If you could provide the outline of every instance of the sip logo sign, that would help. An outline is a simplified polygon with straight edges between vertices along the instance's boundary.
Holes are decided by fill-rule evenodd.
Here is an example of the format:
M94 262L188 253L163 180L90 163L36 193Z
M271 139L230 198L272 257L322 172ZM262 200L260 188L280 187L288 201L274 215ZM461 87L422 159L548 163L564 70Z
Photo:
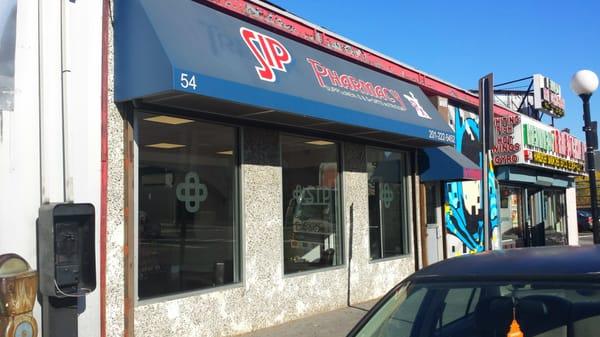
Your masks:
M290 63L292 59L291 55L285 47L278 41L268 36L249 29L241 26L240 33L242 38L260 65L255 67L259 77L262 80L270 82L275 82L276 78L275 69L286 73L286 69L285 65Z

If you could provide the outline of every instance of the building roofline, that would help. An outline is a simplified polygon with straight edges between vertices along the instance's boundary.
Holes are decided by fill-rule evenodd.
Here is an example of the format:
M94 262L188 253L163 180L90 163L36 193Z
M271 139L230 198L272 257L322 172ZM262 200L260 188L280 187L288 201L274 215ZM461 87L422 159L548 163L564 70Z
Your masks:
M239 9L243 3L250 3L300 24L338 40L353 47L391 63L409 72L414 73L417 77L404 76L384 68L379 68L379 70L391 75L411 82L419 86L427 92L437 94L460 102L472 106L477 107L479 103L479 99L478 95L451 83L417 69L391 57L367 47L320 26L306 20L280 7L261 0L205 0L228 11L232 11L243 15L253 21L264 24L266 23L244 13ZM327 48L329 51L363 64L373 67L373 65L350 56L338 51ZM499 105L495 105L494 110L495 114L513 114L518 112L510 110ZM306 44L314 44L324 48L324 46L314 41L305 40ZM289 33L274 25L269 26L284 33Z
M460 87L433 75L427 73L407 64L387 55L365 46L355 41L340 35L326 28L308 21L280 7L261 0L248 0L248 1L265 7L281 15L287 16L299 22L316 29L331 36L341 40L353 46L390 61L410 70L417 72L437 81L461 91L474 96L477 96L465 89L460 88Z

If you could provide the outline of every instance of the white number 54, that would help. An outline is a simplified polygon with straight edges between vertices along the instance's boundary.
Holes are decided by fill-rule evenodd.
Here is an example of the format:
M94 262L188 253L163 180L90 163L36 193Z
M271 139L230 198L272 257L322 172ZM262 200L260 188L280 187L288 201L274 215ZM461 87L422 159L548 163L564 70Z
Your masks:
M196 90L196 82L195 75L190 75L186 73L181 73L180 78L180 84L182 88L186 88L191 87L195 90Z

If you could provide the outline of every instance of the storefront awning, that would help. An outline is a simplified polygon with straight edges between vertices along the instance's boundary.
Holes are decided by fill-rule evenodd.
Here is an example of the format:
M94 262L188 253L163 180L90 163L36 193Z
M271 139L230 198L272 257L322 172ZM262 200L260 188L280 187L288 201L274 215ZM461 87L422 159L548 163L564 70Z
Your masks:
M217 113L231 117L317 130L386 142L430 146L454 143L454 133L419 87L314 48L219 11L200 1L180 0L129 0L116 2L115 33L115 101L120 102L131 101L179 109Z
M482 176L481 168L479 167L468 158L455 150L453 146L440 146L442 147L427 148L423 149L419 156L420 180L425 182L430 181L452 181L475 180L480 180Z
M574 186L574 177L566 173L561 173L554 171L540 169L532 167L523 167L514 165L516 166L500 166L496 168L496 176L501 183L520 184L534 186L565 188Z

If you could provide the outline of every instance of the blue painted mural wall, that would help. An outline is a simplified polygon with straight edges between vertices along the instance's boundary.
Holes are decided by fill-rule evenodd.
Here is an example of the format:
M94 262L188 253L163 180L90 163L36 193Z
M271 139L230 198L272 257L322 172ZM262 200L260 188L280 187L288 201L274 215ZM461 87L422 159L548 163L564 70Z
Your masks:
M481 197L483 190L481 181L468 181L446 183L444 194L444 214L447 237L447 257L462 255L468 253L476 253L484 250L483 198ZM480 137L479 118L476 113L457 107L449 105L448 110L449 123L455 134L456 142L455 146L458 151L470 159L481 168L483 160ZM488 177L489 183L486 189L490 196L490 215L492 239L492 247L497 247L499 242L498 231L499 222L498 203L498 192L495 174L493 167L490 162L490 168Z

